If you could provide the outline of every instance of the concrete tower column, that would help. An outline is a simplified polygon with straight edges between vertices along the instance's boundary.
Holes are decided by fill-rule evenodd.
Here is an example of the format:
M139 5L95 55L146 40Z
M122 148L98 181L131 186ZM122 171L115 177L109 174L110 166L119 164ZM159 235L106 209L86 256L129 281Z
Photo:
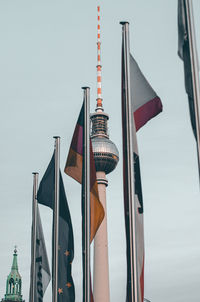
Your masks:
M101 62L101 51L100 28L100 8L98 5L97 10L98 14L97 37L97 102L95 111L96 112L90 115L92 127L91 132L91 137L97 177L99 197L105 211L105 216L94 238L94 280L93 284L94 302L110 302L109 281L109 274L108 251L107 224L106 194L106 189L108 182L105 175L111 173L115 168L119 159L119 154L117 148L113 142L109 139L107 123L109 118L108 114L105 113L103 107L103 102L101 90L102 87L101 78L102 67Z
M110 301L109 280L109 268L108 251L108 247L107 224L107 220L106 197L106 188L108 183L105 172L97 172L97 180L100 200L104 208L105 213L105 217L98 230L94 240L95 249L94 250L94 301L97 302L99 301L108 302Z
M91 114L92 129L91 136L95 163L97 174L97 178L99 197L100 201L103 206L105 211L105 215L104 219L99 228L94 239L94 284L93 282L94 290L94 298L95 302L110 302L109 279L108 247L107 226L106 192L106 189L108 182L105 175L111 173L115 168L118 162L119 158L118 150L113 142L109 138L107 130L107 125L108 115L101 110L99 110L95 113Z

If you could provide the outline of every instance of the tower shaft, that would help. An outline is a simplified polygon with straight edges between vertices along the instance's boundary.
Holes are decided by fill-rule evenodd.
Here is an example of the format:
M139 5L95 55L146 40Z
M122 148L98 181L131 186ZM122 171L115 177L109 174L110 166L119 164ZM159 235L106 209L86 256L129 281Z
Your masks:
M110 302L109 279L109 272L108 249L107 220L106 197L106 188L108 184L106 177L106 175L114 170L118 162L119 156L118 151L114 143L109 139L107 123L109 118L108 114L105 113L102 104L101 77L101 60L100 21L100 7L98 6L97 10L98 14L97 37L97 103L95 113L91 114L91 120L92 126L91 137L93 149L96 170L97 172L97 181L100 201L104 207L105 215L104 219L97 232L94 241L94 283L93 281L94 289L94 302Z
M108 246L107 225L107 221L106 198L106 188L108 183L105 172L97 172L97 177L99 196L101 202L104 208L105 214L104 220L101 224L97 233L94 240L94 301L97 302L103 301L104 302L110 302L109 279L109 269L108 250Z

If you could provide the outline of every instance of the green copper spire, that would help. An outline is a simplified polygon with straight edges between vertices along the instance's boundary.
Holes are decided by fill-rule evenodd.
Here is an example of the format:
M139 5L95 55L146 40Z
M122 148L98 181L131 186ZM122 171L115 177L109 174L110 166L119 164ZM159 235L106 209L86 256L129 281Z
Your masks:
M18 271L17 254L17 250L15 246L13 257L13 260L10 274L8 275L6 285L6 290L5 299L2 300L2 302L6 301L9 302L21 302L23 301L21 292L22 288L22 280L20 275Z
M14 273L14 271L18 272L18 268L17 257L17 251L16 246L14 252L13 257L13 261L11 271L13 271Z

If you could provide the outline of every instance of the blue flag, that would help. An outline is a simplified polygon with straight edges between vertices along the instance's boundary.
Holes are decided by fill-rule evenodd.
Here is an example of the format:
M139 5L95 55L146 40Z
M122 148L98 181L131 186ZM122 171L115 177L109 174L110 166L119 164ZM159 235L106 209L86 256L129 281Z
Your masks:
M59 241L58 264L58 290L57 288L58 296L58 302L75 302L75 292L74 285L71 273L71 267L74 256L74 245L73 232L70 214L66 197L65 192L64 186L61 173L60 174L59 199ZM40 183L37 198L39 203L47 206L54 210L55 181L55 158L54 154L45 173Z

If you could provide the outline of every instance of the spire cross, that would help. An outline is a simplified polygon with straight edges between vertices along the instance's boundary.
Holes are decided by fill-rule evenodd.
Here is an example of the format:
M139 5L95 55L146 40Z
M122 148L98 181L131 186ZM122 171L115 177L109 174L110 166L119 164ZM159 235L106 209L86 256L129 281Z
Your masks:
M101 86L101 48L100 31L100 6L98 6L97 9L97 108L102 107L102 103Z
M15 245L14 248L14 253L17 254L17 245Z

